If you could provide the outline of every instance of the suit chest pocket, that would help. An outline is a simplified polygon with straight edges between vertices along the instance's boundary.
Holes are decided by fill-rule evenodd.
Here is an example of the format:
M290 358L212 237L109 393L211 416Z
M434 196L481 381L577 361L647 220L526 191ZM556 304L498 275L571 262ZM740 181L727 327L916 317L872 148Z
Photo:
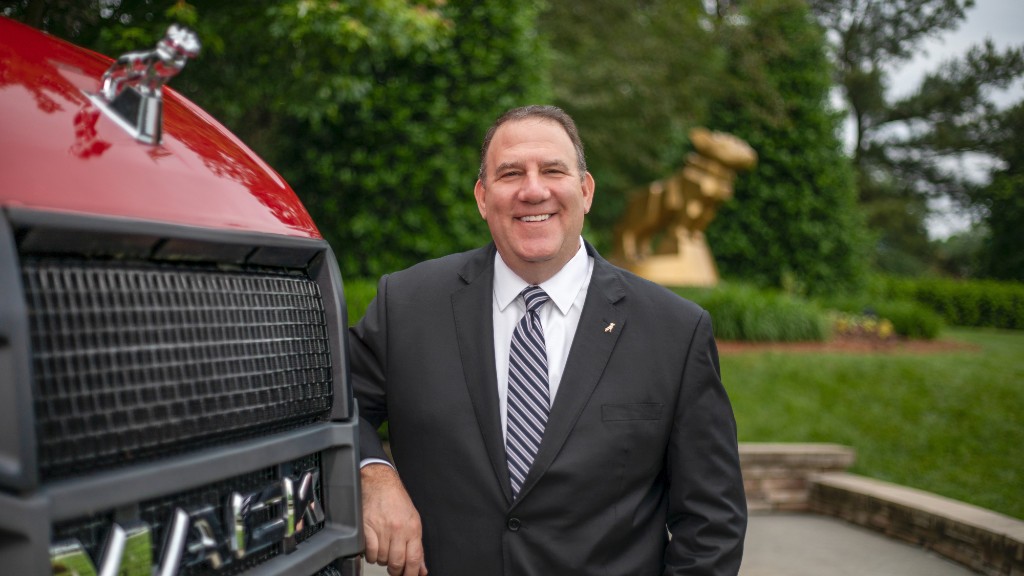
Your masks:
M626 404L605 404L601 406L601 413L602 421L607 422L626 421L649 420L661 420L664 409L664 404L660 403L630 403Z

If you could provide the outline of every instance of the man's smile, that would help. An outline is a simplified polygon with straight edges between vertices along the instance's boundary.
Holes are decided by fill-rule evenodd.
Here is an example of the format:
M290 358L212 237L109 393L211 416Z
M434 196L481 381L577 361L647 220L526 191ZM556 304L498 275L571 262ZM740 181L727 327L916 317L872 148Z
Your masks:
M524 222L540 222L548 220L552 215L550 214L541 214L539 215L532 215L519 217L518 219Z

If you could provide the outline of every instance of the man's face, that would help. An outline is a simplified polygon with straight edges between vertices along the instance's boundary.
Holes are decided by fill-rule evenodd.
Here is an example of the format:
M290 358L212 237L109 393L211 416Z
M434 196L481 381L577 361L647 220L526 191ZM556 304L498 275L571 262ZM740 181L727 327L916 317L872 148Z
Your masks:
M486 182L476 181L475 196L481 216L487 221L493 239L502 258L509 267L525 280L532 283L540 283L551 277L574 256L578 249L584 216L590 209L594 192L594 181L589 173L579 174L575 149L564 129L554 121L532 118L503 124L494 135L485 158Z

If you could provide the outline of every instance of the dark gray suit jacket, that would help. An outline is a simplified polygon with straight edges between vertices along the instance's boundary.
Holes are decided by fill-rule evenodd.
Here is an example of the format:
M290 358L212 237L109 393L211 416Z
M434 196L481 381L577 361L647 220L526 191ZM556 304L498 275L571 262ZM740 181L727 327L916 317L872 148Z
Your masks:
M711 322L705 311L665 289L609 264L587 245L595 263L587 298L539 452L517 500L512 501L499 413L493 344L492 295L494 244L484 248L423 263L380 279L378 295L359 324L352 329L351 364L363 427L360 443L363 458L385 456L374 430L387 419L395 465L422 518L427 566L432 576L687 575L733 575L738 573L747 518L733 414L721 381Z

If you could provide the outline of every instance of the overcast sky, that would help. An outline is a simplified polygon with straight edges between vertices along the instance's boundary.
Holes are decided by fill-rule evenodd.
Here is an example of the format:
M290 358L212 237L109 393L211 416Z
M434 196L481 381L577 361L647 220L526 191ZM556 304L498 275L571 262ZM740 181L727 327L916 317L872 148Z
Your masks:
M963 54L970 46L978 44L988 38L992 40L998 49L1003 49L1024 44L1024 0L976 0L976 5L967 12L966 19L958 29L927 41L924 46L926 52L910 62L893 75L892 92L897 95L903 95L914 88L926 72L932 70L941 62ZM1013 91L1017 97L1006 100L1016 102L1024 93L1024 88L1018 82Z
M964 54L969 47L981 43L987 38L992 40L997 49L1003 50L1010 47L1024 45L1024 0L976 0L976 5L967 12L966 19L958 29L928 41L923 45L926 52L892 73L890 91L896 96L906 95L917 87L924 74L933 70L942 62ZM939 202L933 205L937 212L927 221L930 235L934 238L944 238L968 228L971 224L968 219L951 208L948 203ZM1024 82L1019 81L1007 91L994 95L994 101L1004 106L1019 102L1024 96ZM986 159L975 159L979 165L986 165Z

